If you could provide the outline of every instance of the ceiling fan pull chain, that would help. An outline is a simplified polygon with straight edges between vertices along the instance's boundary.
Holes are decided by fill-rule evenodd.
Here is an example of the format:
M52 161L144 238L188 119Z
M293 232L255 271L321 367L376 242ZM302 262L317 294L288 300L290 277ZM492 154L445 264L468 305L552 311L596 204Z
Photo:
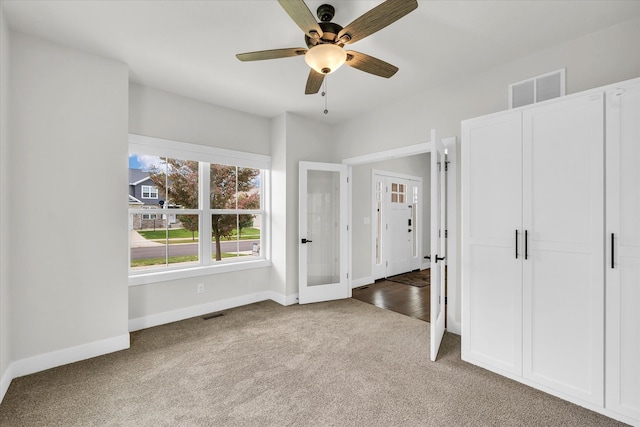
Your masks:
M325 99L325 106L324 113L325 115L328 114L328 101L327 84L328 76L325 76L323 83L324 86L323 91L321 94Z

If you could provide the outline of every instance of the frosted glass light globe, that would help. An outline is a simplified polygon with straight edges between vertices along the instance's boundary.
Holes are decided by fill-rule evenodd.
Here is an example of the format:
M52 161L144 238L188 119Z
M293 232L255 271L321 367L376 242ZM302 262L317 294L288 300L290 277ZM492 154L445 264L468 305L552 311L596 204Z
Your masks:
M313 69L317 72L323 74L331 74L346 62L347 55L344 49L339 46L331 44L320 44L308 50L305 55L305 62Z

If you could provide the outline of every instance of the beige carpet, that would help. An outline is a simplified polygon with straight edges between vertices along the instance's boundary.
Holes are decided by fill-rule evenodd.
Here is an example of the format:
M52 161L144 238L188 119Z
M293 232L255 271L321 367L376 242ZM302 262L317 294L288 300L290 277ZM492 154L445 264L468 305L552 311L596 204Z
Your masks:
M224 316L208 320L196 318L132 333L132 349L20 378L14 380L0 408L0 423L3 427L18 426L475 426L611 426L620 424L602 416L462 362L460 358L460 338L454 335L445 334L439 362L428 362L429 324L355 300L343 300L304 306L283 307L273 302L264 302L227 311Z

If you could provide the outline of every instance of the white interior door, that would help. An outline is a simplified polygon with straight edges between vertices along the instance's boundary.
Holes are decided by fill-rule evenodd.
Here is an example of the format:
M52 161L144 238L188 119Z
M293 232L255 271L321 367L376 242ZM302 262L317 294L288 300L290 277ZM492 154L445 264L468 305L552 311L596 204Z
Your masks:
M386 183L387 221L386 231L387 237L386 241L387 261L386 275L387 277L412 271L412 254L414 235L413 216L412 191L413 186L409 180L392 177L387 177Z
M640 333L638 329L640 322L640 229L640 171L638 165L640 155L640 82L607 92L606 191L607 246L606 265L606 407L634 419L640 420Z
M604 109L603 94L589 94L527 109L523 114L523 219L524 237L523 291L523 377L598 406L604 403L604 234Z
M299 298L300 304L346 298L351 297L347 274L348 270L347 238L348 226L347 213L347 165L309 162L300 162L299 167Z
M505 113L470 120L462 123L462 229L462 359L476 364L518 376L522 376L522 273L524 232L522 226L522 115L520 111L510 111Z
M446 250L445 229L446 207L446 158L443 144L436 136L433 130L431 136L432 148L431 157L431 286L430 341L430 359L435 362L445 327L445 258Z

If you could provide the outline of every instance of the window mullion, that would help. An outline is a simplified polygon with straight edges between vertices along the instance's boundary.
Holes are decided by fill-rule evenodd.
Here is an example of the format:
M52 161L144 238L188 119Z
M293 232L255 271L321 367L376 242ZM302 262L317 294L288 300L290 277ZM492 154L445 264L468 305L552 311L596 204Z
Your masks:
M165 178L165 194L164 203L161 210L163 211L168 208L169 202L169 175L170 171L169 164L169 159L165 157L164 159L165 163L164 180ZM165 226L165 266L169 267L169 243L168 224L168 220L165 220L164 224ZM164 214L161 214L161 218L169 218Z
M203 265L210 265L212 262L211 239L212 233L211 222L210 199L210 163L199 162L199 207L202 213L200 216L200 247L199 251L201 263Z

